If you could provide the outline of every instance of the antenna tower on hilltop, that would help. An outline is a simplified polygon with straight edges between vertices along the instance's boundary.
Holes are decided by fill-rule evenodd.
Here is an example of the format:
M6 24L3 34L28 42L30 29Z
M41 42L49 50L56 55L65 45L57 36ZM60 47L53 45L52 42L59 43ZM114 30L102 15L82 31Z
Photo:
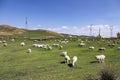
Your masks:
M28 20L27 22L28 18L26 16L25 23L25 27L26 31L25 36L27 39L28 35L28 30L27 32L28 26Z

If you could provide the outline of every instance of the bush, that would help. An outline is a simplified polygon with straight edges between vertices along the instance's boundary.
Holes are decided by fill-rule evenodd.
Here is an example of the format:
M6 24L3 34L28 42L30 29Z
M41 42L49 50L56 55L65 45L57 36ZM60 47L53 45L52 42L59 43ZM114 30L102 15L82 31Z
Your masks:
M92 75L87 75L89 76L85 77L85 80L120 80L120 79L117 74L117 72L114 68L108 67L103 67L100 71L99 78L96 78L96 77Z
M116 80L116 75L115 71L111 68L106 67L106 68L101 69L100 74L100 80Z

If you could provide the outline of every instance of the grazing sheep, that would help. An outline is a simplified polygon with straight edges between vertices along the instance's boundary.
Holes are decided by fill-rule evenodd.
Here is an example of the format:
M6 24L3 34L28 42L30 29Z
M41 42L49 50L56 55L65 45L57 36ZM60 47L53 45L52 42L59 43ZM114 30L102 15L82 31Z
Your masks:
M48 50L52 50L52 46L48 46Z
M115 47L115 44L108 44L109 47Z
M106 48L102 47L97 50L99 51L105 51Z
M70 41L61 41L61 44L66 44Z
M61 53L60 56L61 56L65 57L67 54L67 52L65 51Z
M21 46L25 46L25 43L23 42L20 43Z
M0 41L1 44L3 42L1 41Z
M6 47L7 47L8 44L7 43L3 43L3 46Z
M77 56L74 56L72 59L72 66L74 66L77 61Z
M70 63L70 57L67 55L65 55L65 61L66 63Z
M34 44L31 46L37 48L38 44Z
M85 43L82 43L78 44L79 47L81 47L85 46Z
M62 50L63 48L63 46L59 46L59 49Z
M53 47L59 47L59 44L53 43L55 44L52 44Z
M38 40L33 40L33 42L38 42Z
M90 50L94 50L94 46L90 46L89 49Z
M4 43L6 43L6 40L1 41Z
M96 58L95 59L99 61L99 63L103 63L105 58L105 55L98 55L94 57Z
M29 53L33 52L32 51L29 47L28 52Z
M14 42L15 41L14 37L12 40L11 38L11 42Z
M120 47L118 47L117 50L120 50Z

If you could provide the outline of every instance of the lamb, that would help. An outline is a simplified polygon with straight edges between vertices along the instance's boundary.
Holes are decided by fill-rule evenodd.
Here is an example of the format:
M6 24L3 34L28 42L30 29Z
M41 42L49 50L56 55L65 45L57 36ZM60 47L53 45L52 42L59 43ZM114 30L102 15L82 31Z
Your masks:
M28 52L29 53L33 52L32 51L29 47Z
M102 47L97 50L99 51L105 51L106 48Z
M120 47L118 47L117 50L120 50Z
M81 47L85 46L85 43L81 43L79 44L77 45Z
M67 52L65 51L61 53L60 56L61 56L65 57L67 54Z
M59 49L62 50L63 48L63 46L59 46Z
M14 42L15 41L14 37L12 40L11 38L11 42Z
M0 41L0 45L2 42L3 41Z
M59 47L59 44L53 43L55 44L52 44L53 47Z
M3 43L3 46L6 47L7 47L8 44L7 43Z
M48 50L52 50L52 46L48 46Z
M26 44L23 42L22 41L20 45L23 46Z
M65 58L65 62L68 63L70 63L70 57L68 56L66 51L62 52L61 54L59 54Z
M77 56L74 56L72 59L72 66L74 66L77 61Z
M6 43L6 40L1 41L4 43Z
M70 57L67 55L65 55L65 61L66 63L70 63Z
M94 46L90 46L89 49L90 50L94 50Z
M37 48L38 44L34 44L31 46Z
M94 57L96 58L95 59L99 61L99 63L103 63L105 58L105 55L98 55Z

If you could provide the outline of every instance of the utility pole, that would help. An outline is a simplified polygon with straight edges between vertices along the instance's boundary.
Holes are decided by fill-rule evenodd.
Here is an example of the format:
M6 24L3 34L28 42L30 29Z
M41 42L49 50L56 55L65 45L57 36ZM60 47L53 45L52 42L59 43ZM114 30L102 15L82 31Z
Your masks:
M113 35L113 26L108 27L110 28L110 36L112 39Z
M92 27L93 25L91 23L90 28L90 36L92 36Z
M28 35L28 29L27 31L28 27L28 18L26 16L25 23L25 30L26 28L25 36L27 39Z
M100 27L99 28L99 36L101 36Z
M29 28L28 27L27 16L26 18L25 25L25 29Z

